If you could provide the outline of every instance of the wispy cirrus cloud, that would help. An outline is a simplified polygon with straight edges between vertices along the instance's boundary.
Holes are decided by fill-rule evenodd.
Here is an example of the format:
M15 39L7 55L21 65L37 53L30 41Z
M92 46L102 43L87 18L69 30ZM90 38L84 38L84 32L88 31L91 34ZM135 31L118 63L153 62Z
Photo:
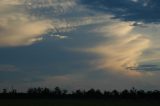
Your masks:
M36 1L38 0L18 0L14 1L10 0L2 0L0 3L1 7L0 8L0 22L1 20L0 27L0 46L18 46L29 45L34 43L43 39L42 36L43 36L48 33L49 30L52 29L52 31L56 33L57 30L55 29L62 30L67 30L67 23L60 20L55 19L57 18L51 17L54 19L47 18L43 18L46 16L45 11L37 16L36 13L42 9L45 10L45 8L54 8L53 11L59 11L63 6L63 10L67 11L68 8L74 4L73 0L68 0L64 2L63 1L51 0L46 1L44 0ZM37 9L37 10L35 13L34 10ZM50 15L53 12L49 12ZM61 13L62 13L62 11L58 12Z
M95 34L96 32L97 34L103 36L105 40L106 38L106 42L103 42L91 48L84 49L87 51L94 53L96 53L102 56L102 58L100 58L94 62L91 63L95 64L100 69L109 70L125 74L129 76L133 76L134 77L143 75L145 73L143 73L138 70L129 70L128 67L137 67L139 64L139 59L143 53L150 45L151 40L144 35L138 32L131 32L134 30L134 26L131 26L130 23L126 22L122 22L117 20L118 21L113 22L109 24L103 25L102 26L95 29L94 30Z
M0 46L15 46L28 45L33 43L36 41L40 40L39 37L40 37L47 31L50 26L50 24L49 20L39 20L35 18L37 17L30 16L25 9L21 7L22 3L24 3L19 0L17 0L13 2L12 0L7 0L9 1L2 0L0 3L2 6L0 7L1 9L0 14L1 12L0 19L1 20L0 27Z
M49 22L45 21L19 21L15 23L13 23L9 21L8 21L6 25L0 25L1 29L0 27L1 32L0 33L0 46L15 46L28 45L32 44L37 41L39 41L41 36L46 32L49 27Z

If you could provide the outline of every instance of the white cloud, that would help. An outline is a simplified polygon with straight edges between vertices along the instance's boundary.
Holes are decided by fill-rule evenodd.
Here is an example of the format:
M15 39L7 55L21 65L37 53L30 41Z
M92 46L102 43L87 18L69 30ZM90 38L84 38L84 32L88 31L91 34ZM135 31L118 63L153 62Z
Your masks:
M52 37L59 39L67 39L68 37L69 36L57 35L49 35Z

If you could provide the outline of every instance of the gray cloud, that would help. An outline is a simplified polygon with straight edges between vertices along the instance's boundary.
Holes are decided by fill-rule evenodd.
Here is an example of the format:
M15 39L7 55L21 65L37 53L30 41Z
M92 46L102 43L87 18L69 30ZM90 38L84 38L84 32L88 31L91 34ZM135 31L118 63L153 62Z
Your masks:
M133 70L146 71L150 72L155 71L160 71L160 67L156 65L140 65L137 67L127 67L127 69Z

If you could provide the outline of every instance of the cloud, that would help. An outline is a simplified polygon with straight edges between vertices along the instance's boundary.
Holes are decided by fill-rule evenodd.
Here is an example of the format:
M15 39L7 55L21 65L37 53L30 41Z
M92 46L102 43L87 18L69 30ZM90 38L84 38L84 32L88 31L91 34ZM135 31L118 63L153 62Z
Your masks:
M30 21L30 20L25 22L21 21L16 23L9 22L5 25L0 25L1 28L0 29L1 30L0 35L0 46L15 46L28 45L32 44L37 41L41 40L41 38L40 37L46 32L49 27L49 22L45 21Z
M128 76L132 76L134 77L143 75L143 73L138 71L139 70L131 70L127 68L130 67L137 67L139 64L139 60L145 49L146 50L150 45L151 40L144 35L137 32L133 32L134 28L134 26L131 26L130 23L126 22L122 22L117 20L117 21L114 22L109 24L103 25L102 26L95 29L94 30L95 33L97 33L102 36L106 38L103 39L106 39L106 42L100 43L100 44L90 48L85 49L85 51L98 54L98 55L102 56L102 58L96 59L94 63L93 61L92 64L96 65L99 69L110 70L113 72L116 72L124 74Z
M80 12L81 10L75 8L77 5L77 0L38 0L40 1L34 0L18 0L14 1L10 0L2 0L0 3L1 7L0 12L0 22L1 20L0 29L0 47L9 46L9 47L30 45L38 41L39 41L43 40L43 36L51 33L57 36L53 36L60 39L64 39L68 37L66 36L60 36L58 35L62 35L66 32L69 32L73 30L77 27L91 24L103 22L105 19L101 20L97 20L98 17L87 17L89 16L83 17L71 17L70 14L76 13L76 11Z
M43 10L46 14L47 15L46 9L47 10L51 13L51 12L56 14L54 15L56 16L62 14L66 14L64 13L68 12L68 10L72 9L72 6L73 8L76 4L76 0L64 0L66 1L62 0L38 0L40 1L34 0L29 0L31 1L26 0L26 5L28 2L28 5L29 9L34 10L43 9Z
M43 40L43 36L50 31L52 32L51 36L60 39L65 39L69 37L61 33L73 31L77 27L97 24L98 25L95 29L91 30L92 33L96 33L98 35L102 35L99 37L104 37L106 40L106 42L101 43L101 41L99 45L94 45L94 47L87 50L93 52L105 57L97 62L99 68L103 68L110 69L125 73L138 75L142 73L137 71L131 72L134 70L128 70L127 67L134 67L138 66L139 57L144 53L142 52L150 46L150 42L149 38L145 37L145 35L138 33L133 33L134 27L130 22L123 22L119 20L109 19L114 15L105 15L96 13L90 10L84 11L95 14L91 16L73 17L66 15L66 12L70 13L70 12L74 6L77 6L77 1L75 0L57 1L59 0L30 0L28 1L24 0L22 1L18 0L15 2L10 2L10 4L4 1L0 2L2 6L2 10L0 12L4 15L0 15L0 20L2 20L2 23L0 23L0 46L15 46L30 45L38 41ZM117 8L123 9L127 4L132 1L125 1L125 3L121 1L120 3L125 5L118 7L116 7L120 5L113 4L115 3L110 0L108 5L112 7ZM102 3L106 4L106 2L100 0L96 2L98 2L98 6L100 5L104 6ZM86 2L87 5L93 5L96 1L94 0L91 2ZM55 13L55 17L54 15L50 13ZM62 8L63 11L61 11L61 6ZM64 16L65 18L61 17Z
M46 32L50 27L50 20L40 20L35 17L34 17L27 13L24 9L18 6L22 5L22 2L19 0L14 1L14 2L11 0L11 3L10 1L6 1L2 0L0 3L2 5L0 13L1 13L0 18L1 21L0 26L0 46L17 46L28 45L32 44L37 41L39 41L42 34L46 33Z
M0 22L1 20L0 27L0 47L9 46L7 47L24 46L34 44L35 42L43 40L43 36L51 33L54 35L63 35L65 36L55 36L58 38L63 39L67 37L63 34L66 32L74 31L77 27L105 22L105 19L109 16L101 15L97 16L93 16L83 15L83 14L89 10L82 9L82 6L77 4L77 0L38 0L40 1L34 0L18 0L14 1L10 0L6 1L7 0L2 0L0 3L1 7L0 8ZM74 12L75 14L79 13L83 16L73 16ZM101 20L98 19L101 18Z
M74 0L37 0L14 0L16 1L10 0L1 0L0 3L0 22L1 20L0 27L0 47L9 46L9 47L18 46L23 46L30 45L38 41L39 41L43 40L43 36L48 34L50 32L54 33L54 35L59 35L64 32L67 32L73 30L76 25L77 25L76 22L72 23L72 21L68 21L71 23L69 23L64 19L59 17L59 15L62 15L69 11L72 7L76 5L76 1ZM65 36L55 36L57 37L61 39L63 39L67 37Z
M95 0L89 1L83 0L79 0L80 2L88 8L95 11L103 13L109 13L115 16L114 18L120 19L124 21L131 21L142 22L140 21L147 23L158 23L160 22L159 17L160 19L160 15L154 13L158 13L160 8L159 6L160 2L159 0L122 0L124 1L110 0L106 1L102 0ZM95 6L96 4L96 8Z
M160 71L160 70L159 66L155 65L140 65L137 67L128 67L128 69L133 70L146 71Z
M49 36L54 37L58 39L67 39L68 37L69 36L57 35L51 35Z

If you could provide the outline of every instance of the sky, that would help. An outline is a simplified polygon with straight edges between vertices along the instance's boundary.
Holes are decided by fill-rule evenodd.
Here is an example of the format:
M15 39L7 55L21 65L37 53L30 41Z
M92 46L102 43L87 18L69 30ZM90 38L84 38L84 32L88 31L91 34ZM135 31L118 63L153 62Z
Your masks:
M25 90L31 87L44 87L53 88L57 86L67 89L88 89L92 88L104 90L111 90L116 89L118 90L134 88L148 90L160 89L159 77L160 73L160 29L160 14L159 16L160 8L160 0L0 0L0 89L5 88L9 89L13 87L20 90Z

